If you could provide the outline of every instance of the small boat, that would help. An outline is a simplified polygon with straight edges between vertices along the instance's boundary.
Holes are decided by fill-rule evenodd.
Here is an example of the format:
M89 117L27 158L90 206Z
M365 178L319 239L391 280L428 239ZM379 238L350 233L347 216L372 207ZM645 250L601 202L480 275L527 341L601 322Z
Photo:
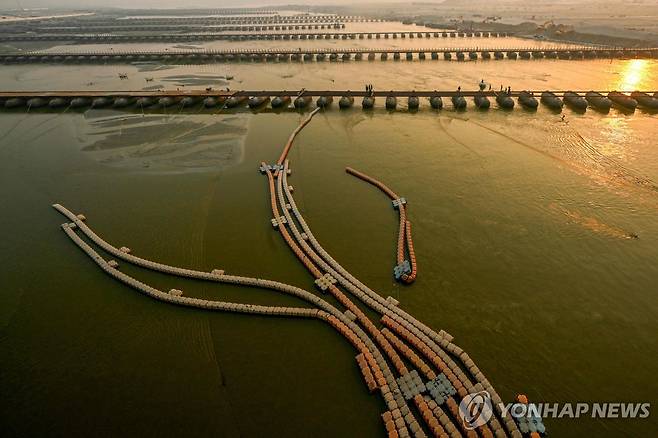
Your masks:
M301 109L306 108L311 104L312 100L311 96L298 96L294 101L294 107L298 109Z
M496 101L499 106L500 107L504 109L510 110L514 108L514 101L509 94L505 93L506 92L496 93Z
M606 113L609 111L612 106L612 101L605 96L599 93L592 91L586 93L585 98L591 107L599 111Z
M216 106L218 102L216 98L214 97L206 97L203 102L203 105L207 108L211 108Z
M340 100L339 101L339 108L342 109L347 109L352 107L354 102L354 98L351 96L342 96Z
M430 104L433 109L439 110L443 108L443 102L441 96L436 95L438 96L434 96L430 97Z
M518 100L521 105L525 108L531 110L536 110L538 107L538 101L531 92L526 91L522 91L519 95Z
M255 96L249 98L248 103L249 108L254 109L255 109L269 103L271 97L267 96Z
M25 105L25 101L23 99L19 98L11 98L4 102L4 104L5 108L9 109L21 107Z
M277 96L272 99L271 104L272 108L282 108L290 106L291 98L290 96Z
M231 96L226 100L225 105L228 108L235 108L239 106L243 105L247 98L246 96Z
M573 110L579 112L585 112L588 105L587 101L583 97L576 93L572 91L565 91L563 98L565 103Z
M638 103L636 100L625 94L615 91L611 91L613 92L608 93L608 98L616 105L622 109L630 111L635 111Z
M71 108L83 108L89 106L91 102L91 100L87 98L83 97L78 97L71 100L70 105Z
M541 96L541 103L545 105L551 109L557 112L561 112L563 107L563 101L553 93L549 91L544 91Z
M390 95L386 97L385 105L387 110L395 110L397 107L397 98L394 96Z
M375 97L373 96L367 96L363 98L362 104L362 108L365 109L370 109L374 108L375 102Z
M331 96L320 96L317 100L316 105L321 108L327 108L331 106L333 102L333 97Z
M132 100L131 98L125 97L117 97L114 101L112 105L115 108L124 108L130 105ZM147 106L151 105L149 104L150 105L145 105Z
M105 97L97 97L92 100L91 107L94 108L101 108L109 106L112 102L109 98Z
M149 107L155 104L156 103L154 99L150 97L141 97L137 99L136 104L138 106L144 108Z
M451 99L452 103L455 110L462 110L466 109L467 103L465 99L462 95L455 95L451 97Z
M55 97L49 101L48 106L51 108L61 108L68 105L68 100L64 98L59 97Z
M27 100L27 104L28 108L41 108L47 105L49 103L44 99L39 97L35 97Z
M651 110L658 110L658 98L654 93L654 96L650 96L649 94L643 92L637 91L631 92L631 98L635 99L640 107Z
M485 110L490 108L490 102L488 98L483 93L479 93L474 96L474 99L475 105L478 109Z
M176 102L174 98L167 96L163 97L162 97L158 100L158 104L162 107L164 108L169 107L175 104Z
M410 96L408 99L408 109L411 110L418 110L420 102L418 96Z
M197 99L191 96L186 96L181 99L180 102L181 107L186 108L186 107L190 107L196 104L197 103Z

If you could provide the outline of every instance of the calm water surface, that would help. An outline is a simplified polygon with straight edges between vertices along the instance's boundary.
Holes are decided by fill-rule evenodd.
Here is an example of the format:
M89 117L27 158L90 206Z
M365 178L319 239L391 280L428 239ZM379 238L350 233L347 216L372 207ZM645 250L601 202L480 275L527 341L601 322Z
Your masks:
M70 110L63 113L0 113L0 193L5 205L3 242L0 253L0 386L4 393L0 421L7 436L135 435L296 436L379 436L384 403L367 393L347 343L323 323L209 313L163 305L138 294L104 275L58 230L63 219L49 207L55 201L85 214L97 232L116 246L129 245L137 255L171 264L280 280L312 290L312 281L271 227L266 180L256 171L260 160L273 161L302 116L296 113L191 111L149 114ZM373 112L331 110L321 114L303 131L290 155L296 199L319 240L348 269L379 293L397 297L405 309L435 329L446 329L476 361L507 401L520 391L537 401L658 401L658 300L655 293L658 280L658 157L656 116L639 110L633 115L564 112L567 121L541 107L536 113L474 110L433 112L425 100L419 113L385 112L381 101ZM654 60L596 61L419 62L294 64L229 64L170 67L154 65L112 66L4 66L0 72L2 89L140 89L147 86L249 89L361 89L367 81L379 89L471 89L480 79L518 89L658 89L658 65ZM348 165L381 179L409 200L420 273L413 287L401 287L391 277L398 219L384 195L343 172ZM185 281L122 265L122 269L156 287L183 289L187 295L265 304L300 305L298 301L269 292ZM552 436L648 436L658 431L655 416L647 420L547 420ZM119 81L118 72L128 73L129 80Z

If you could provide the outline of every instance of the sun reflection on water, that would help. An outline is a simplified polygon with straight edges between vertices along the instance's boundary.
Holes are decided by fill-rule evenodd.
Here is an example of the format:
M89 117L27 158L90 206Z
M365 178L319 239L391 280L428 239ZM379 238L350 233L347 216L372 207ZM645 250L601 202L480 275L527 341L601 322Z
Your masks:
M643 88L647 79L648 73L649 61L644 59L636 59L628 61L628 62L620 73L620 80L617 89L627 91L632 91Z
M628 145L631 134L628 122L624 117L609 117L604 119L601 131L602 139L603 140L600 145L600 152L604 155L609 157L612 156L618 159L627 160L628 149Z

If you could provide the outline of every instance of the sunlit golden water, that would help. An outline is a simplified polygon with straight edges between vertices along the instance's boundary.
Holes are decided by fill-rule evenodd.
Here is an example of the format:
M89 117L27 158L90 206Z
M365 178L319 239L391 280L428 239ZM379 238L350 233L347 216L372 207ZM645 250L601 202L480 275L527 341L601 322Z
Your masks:
M215 314L167 306L142 297L102 274L57 228L63 219L49 208L54 201L86 214L93 228L116 246L129 245L138 255L172 264L275 279L313 289L312 281L271 227L266 183L257 170L260 160L273 161L302 116L292 112L171 111L155 114L91 110L83 112L0 112L0 192L5 205L3 245L0 254L0 356L3 399L0 422L8 436L101 435L309 436L381 436L382 401L366 392L348 344L321 323ZM658 341L657 260L658 160L656 115L644 111L576 114L565 108L565 120L541 107L536 113L503 110L453 112L449 104L438 114L424 101L418 113L384 111L382 101L373 112L329 110L318 115L300 136L291 153L296 200L321 243L348 269L383 295L394 295L405 309L434 328L447 330L471 355L507 401L521 391L535 401L657 401ZM247 89L361 89L366 82L385 89L470 89L481 80L518 89L658 89L657 61L544 61L482 62L407 61L293 64L220 64L193 66L4 66L0 71L3 90L58 89L128 90L154 86ZM403 288L392 280L396 225L395 213L382 193L344 173L349 165L380 179L408 199L420 272L415 285ZM153 274L122 265L123 270L160 288L179 288L189 295L264 304L299 305L295 300L265 292L204 284ZM657 431L655 416L647 420L546 420L552 436L651 436Z

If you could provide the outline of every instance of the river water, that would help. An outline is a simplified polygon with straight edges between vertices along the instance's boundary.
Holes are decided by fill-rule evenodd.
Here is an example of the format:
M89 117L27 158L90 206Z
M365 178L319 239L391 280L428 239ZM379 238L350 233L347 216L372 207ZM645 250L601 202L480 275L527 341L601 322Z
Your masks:
M256 171L261 160L273 162L303 116L295 112L175 110L146 114L106 110L2 112L0 116L0 193L5 205L3 242L0 254L0 386L4 393L0 421L9 436L143 435L286 436L380 436L383 402L367 393L349 345L336 333L320 322L220 314L169 306L147 299L106 276L58 229L63 220L50 206L55 201L86 215L92 228L115 246L128 245L137 255L170 264L279 280L313 290L313 282L271 227L266 179ZM319 240L345 267L381 294L395 296L406 310L435 329L445 329L470 354L506 401L523 392L533 401L554 402L599 401L658 402L658 301L655 296L658 277L658 160L656 116L642 111L576 114L565 108L565 120L542 107L535 113L502 110L453 112L450 105L438 114L424 100L418 113L385 111L381 100L373 112L331 110L318 114L299 137L290 155L296 200ZM385 62L96 66L3 66L0 81L4 90L188 88L275 89L362 89L367 82L379 89L473 89L480 80L517 89L658 89L658 63L649 60L431 62ZM391 279L397 231L397 215L381 192L343 172L348 165L381 180L408 199L419 266L419 278L413 286L401 286ZM263 304L300 305L299 301L268 292L179 280L121 265L126 272L161 289L179 288L187 295ZM658 428L655 416L644 420L545 420L552 436L652 436Z

